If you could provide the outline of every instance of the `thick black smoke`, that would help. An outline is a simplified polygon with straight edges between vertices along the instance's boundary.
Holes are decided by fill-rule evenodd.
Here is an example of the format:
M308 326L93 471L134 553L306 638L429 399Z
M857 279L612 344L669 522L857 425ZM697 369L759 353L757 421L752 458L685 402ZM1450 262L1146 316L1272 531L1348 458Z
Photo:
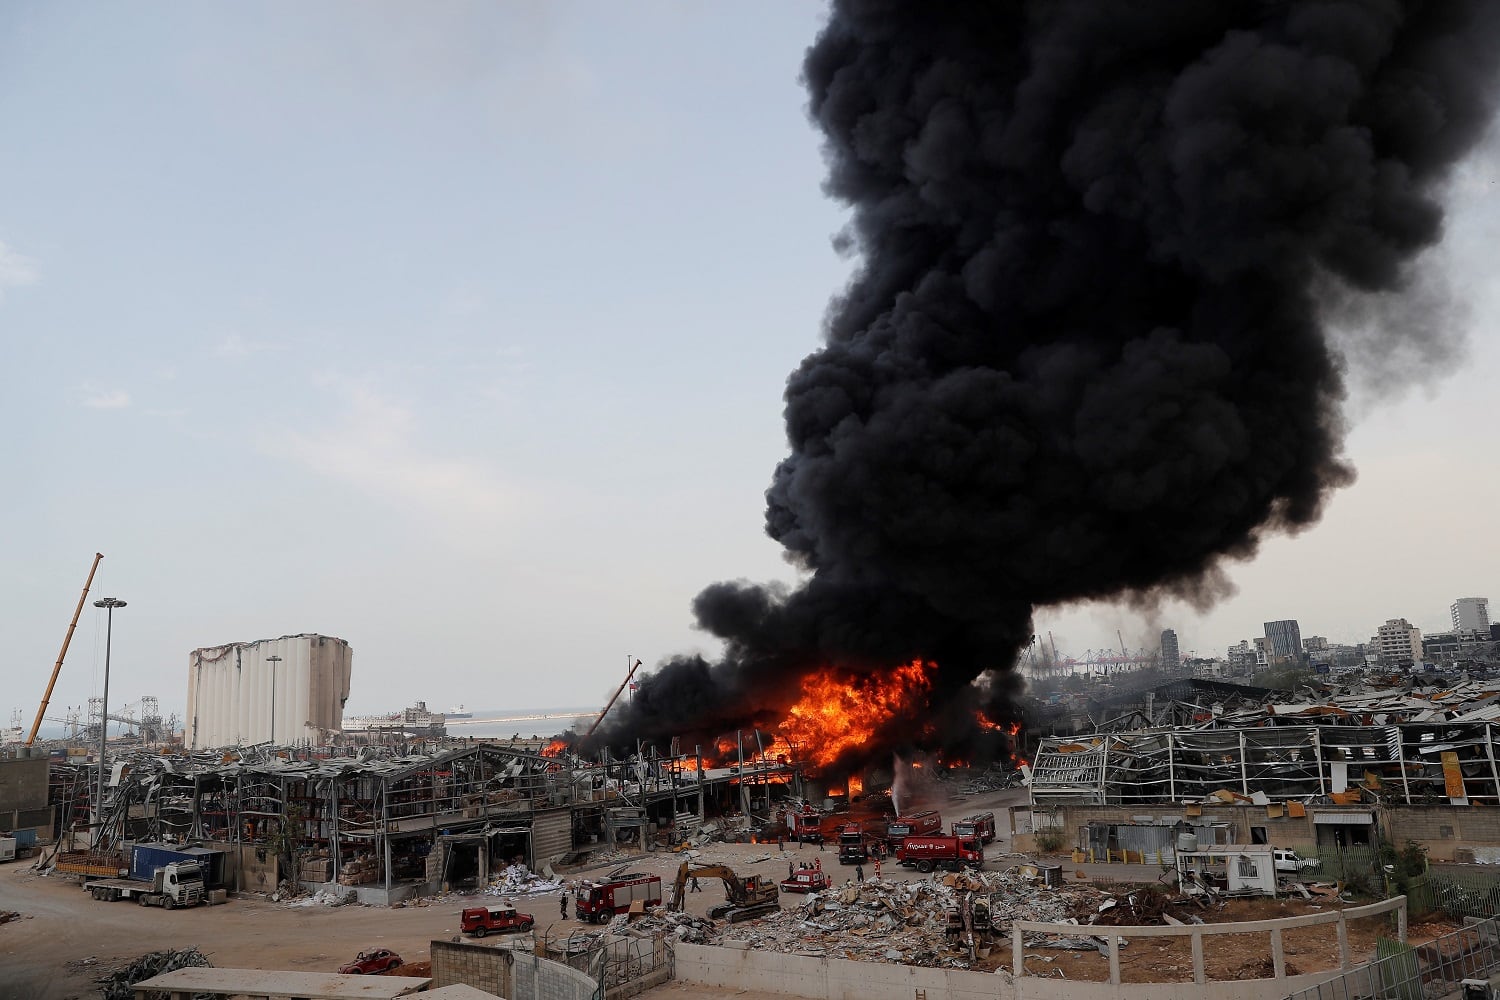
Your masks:
M657 669L606 737L658 737L773 724L799 693L797 679L817 665L874 673L919 656L941 665L936 692L918 717L895 720L873 753L912 741L936 718L939 743L964 744L974 707L985 697L1005 701L1006 671L1030 635L1033 606L1112 595L1212 597L1222 586L1221 559L1249 556L1267 531L1292 531L1315 522L1330 492L1353 479L1341 452L1341 376L1322 324L1328 299L1402 290L1419 254L1441 237L1440 187L1448 170L1488 125L1500 40L1496 0L1059 0L942 4L840 0L805 61L811 116L826 135L829 192L853 209L845 240L862 265L828 316L827 343L790 376L785 400L790 453L777 469L768 495L767 530L811 576L792 594L745 584L711 585L694 602L701 627L728 642L722 663L680 658ZM1391 333L1418 340L1443 334L1412 323ZM985 671L997 671L988 695L970 687Z

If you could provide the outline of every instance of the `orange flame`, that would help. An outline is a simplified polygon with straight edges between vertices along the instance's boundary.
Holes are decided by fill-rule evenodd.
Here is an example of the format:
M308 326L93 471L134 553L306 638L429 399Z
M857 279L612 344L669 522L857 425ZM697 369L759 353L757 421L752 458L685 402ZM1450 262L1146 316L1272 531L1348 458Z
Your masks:
M847 781L848 793L851 797L862 793L863 787L863 783L861 778L854 776L850 776Z
M803 679L801 699L793 705L779 730L791 743L806 748L812 763L826 767L845 752L866 744L884 722L931 689L929 673L936 665L915 660L887 674L849 677L830 669L820 670Z
M561 739L553 739L546 747L540 751L540 756L551 757L560 757L568 748L567 744Z

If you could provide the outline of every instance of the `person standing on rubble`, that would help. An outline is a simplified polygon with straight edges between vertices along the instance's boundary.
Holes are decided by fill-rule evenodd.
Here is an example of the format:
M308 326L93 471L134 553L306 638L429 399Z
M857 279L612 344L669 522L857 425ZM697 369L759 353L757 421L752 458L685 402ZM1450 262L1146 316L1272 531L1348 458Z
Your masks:
M857 864L855 869L856 881L862 883L864 879L864 873L862 865Z
M560 898L560 913L562 919L567 919L568 915L568 903L567 894L563 893Z
M690 883L690 892L702 892L697 876L692 876Z
M878 855L874 861L874 877L877 881L881 879L881 861Z

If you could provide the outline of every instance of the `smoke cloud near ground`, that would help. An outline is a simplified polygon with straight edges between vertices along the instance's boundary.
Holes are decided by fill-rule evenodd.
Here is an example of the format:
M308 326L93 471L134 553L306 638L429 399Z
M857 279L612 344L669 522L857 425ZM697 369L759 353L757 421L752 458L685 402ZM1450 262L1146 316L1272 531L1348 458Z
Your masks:
M1358 314L1368 336L1419 354L1449 343L1437 310L1399 307L1442 231L1441 182L1489 123L1500 41L1500 5L1490 0L1217 0L1071 0L951 5L839 0L804 63L810 115L825 137L829 193L852 209L842 241L859 259L857 274L828 310L825 342L787 380L785 418L790 449L767 490L766 529L808 577L798 590L718 582L693 602L700 627L726 643L720 662L684 657L661 664L602 731L609 743L775 726L813 668L867 675L919 657L938 664L930 701L891 723L864 751L873 757L913 743L962 750L975 742L974 708L1010 702L1018 685L1007 672L1031 637L1033 607L1085 599L1181 597L1207 604L1229 586L1221 563L1251 556L1263 536L1314 524L1330 494L1354 479L1342 450L1342 367L1324 320Z

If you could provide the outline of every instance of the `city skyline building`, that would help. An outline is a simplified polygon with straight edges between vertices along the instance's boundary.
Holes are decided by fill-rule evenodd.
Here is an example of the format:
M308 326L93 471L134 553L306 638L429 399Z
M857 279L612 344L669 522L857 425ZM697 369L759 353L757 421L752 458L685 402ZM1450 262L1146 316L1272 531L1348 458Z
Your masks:
M1421 631L1404 618L1388 619L1370 640L1382 663L1387 666L1412 666L1420 663L1422 655L1422 640Z
M1161 658L1164 666L1173 667L1178 666L1181 660L1178 636L1174 629L1164 629L1161 633L1160 640Z
M1456 600L1450 607L1451 623L1455 633L1483 634L1487 637L1491 625L1488 607L1488 599L1484 597L1464 597Z
M1283 658L1300 658L1303 651L1299 624L1297 620L1281 620L1264 623L1265 637L1267 641L1267 656L1273 660Z

